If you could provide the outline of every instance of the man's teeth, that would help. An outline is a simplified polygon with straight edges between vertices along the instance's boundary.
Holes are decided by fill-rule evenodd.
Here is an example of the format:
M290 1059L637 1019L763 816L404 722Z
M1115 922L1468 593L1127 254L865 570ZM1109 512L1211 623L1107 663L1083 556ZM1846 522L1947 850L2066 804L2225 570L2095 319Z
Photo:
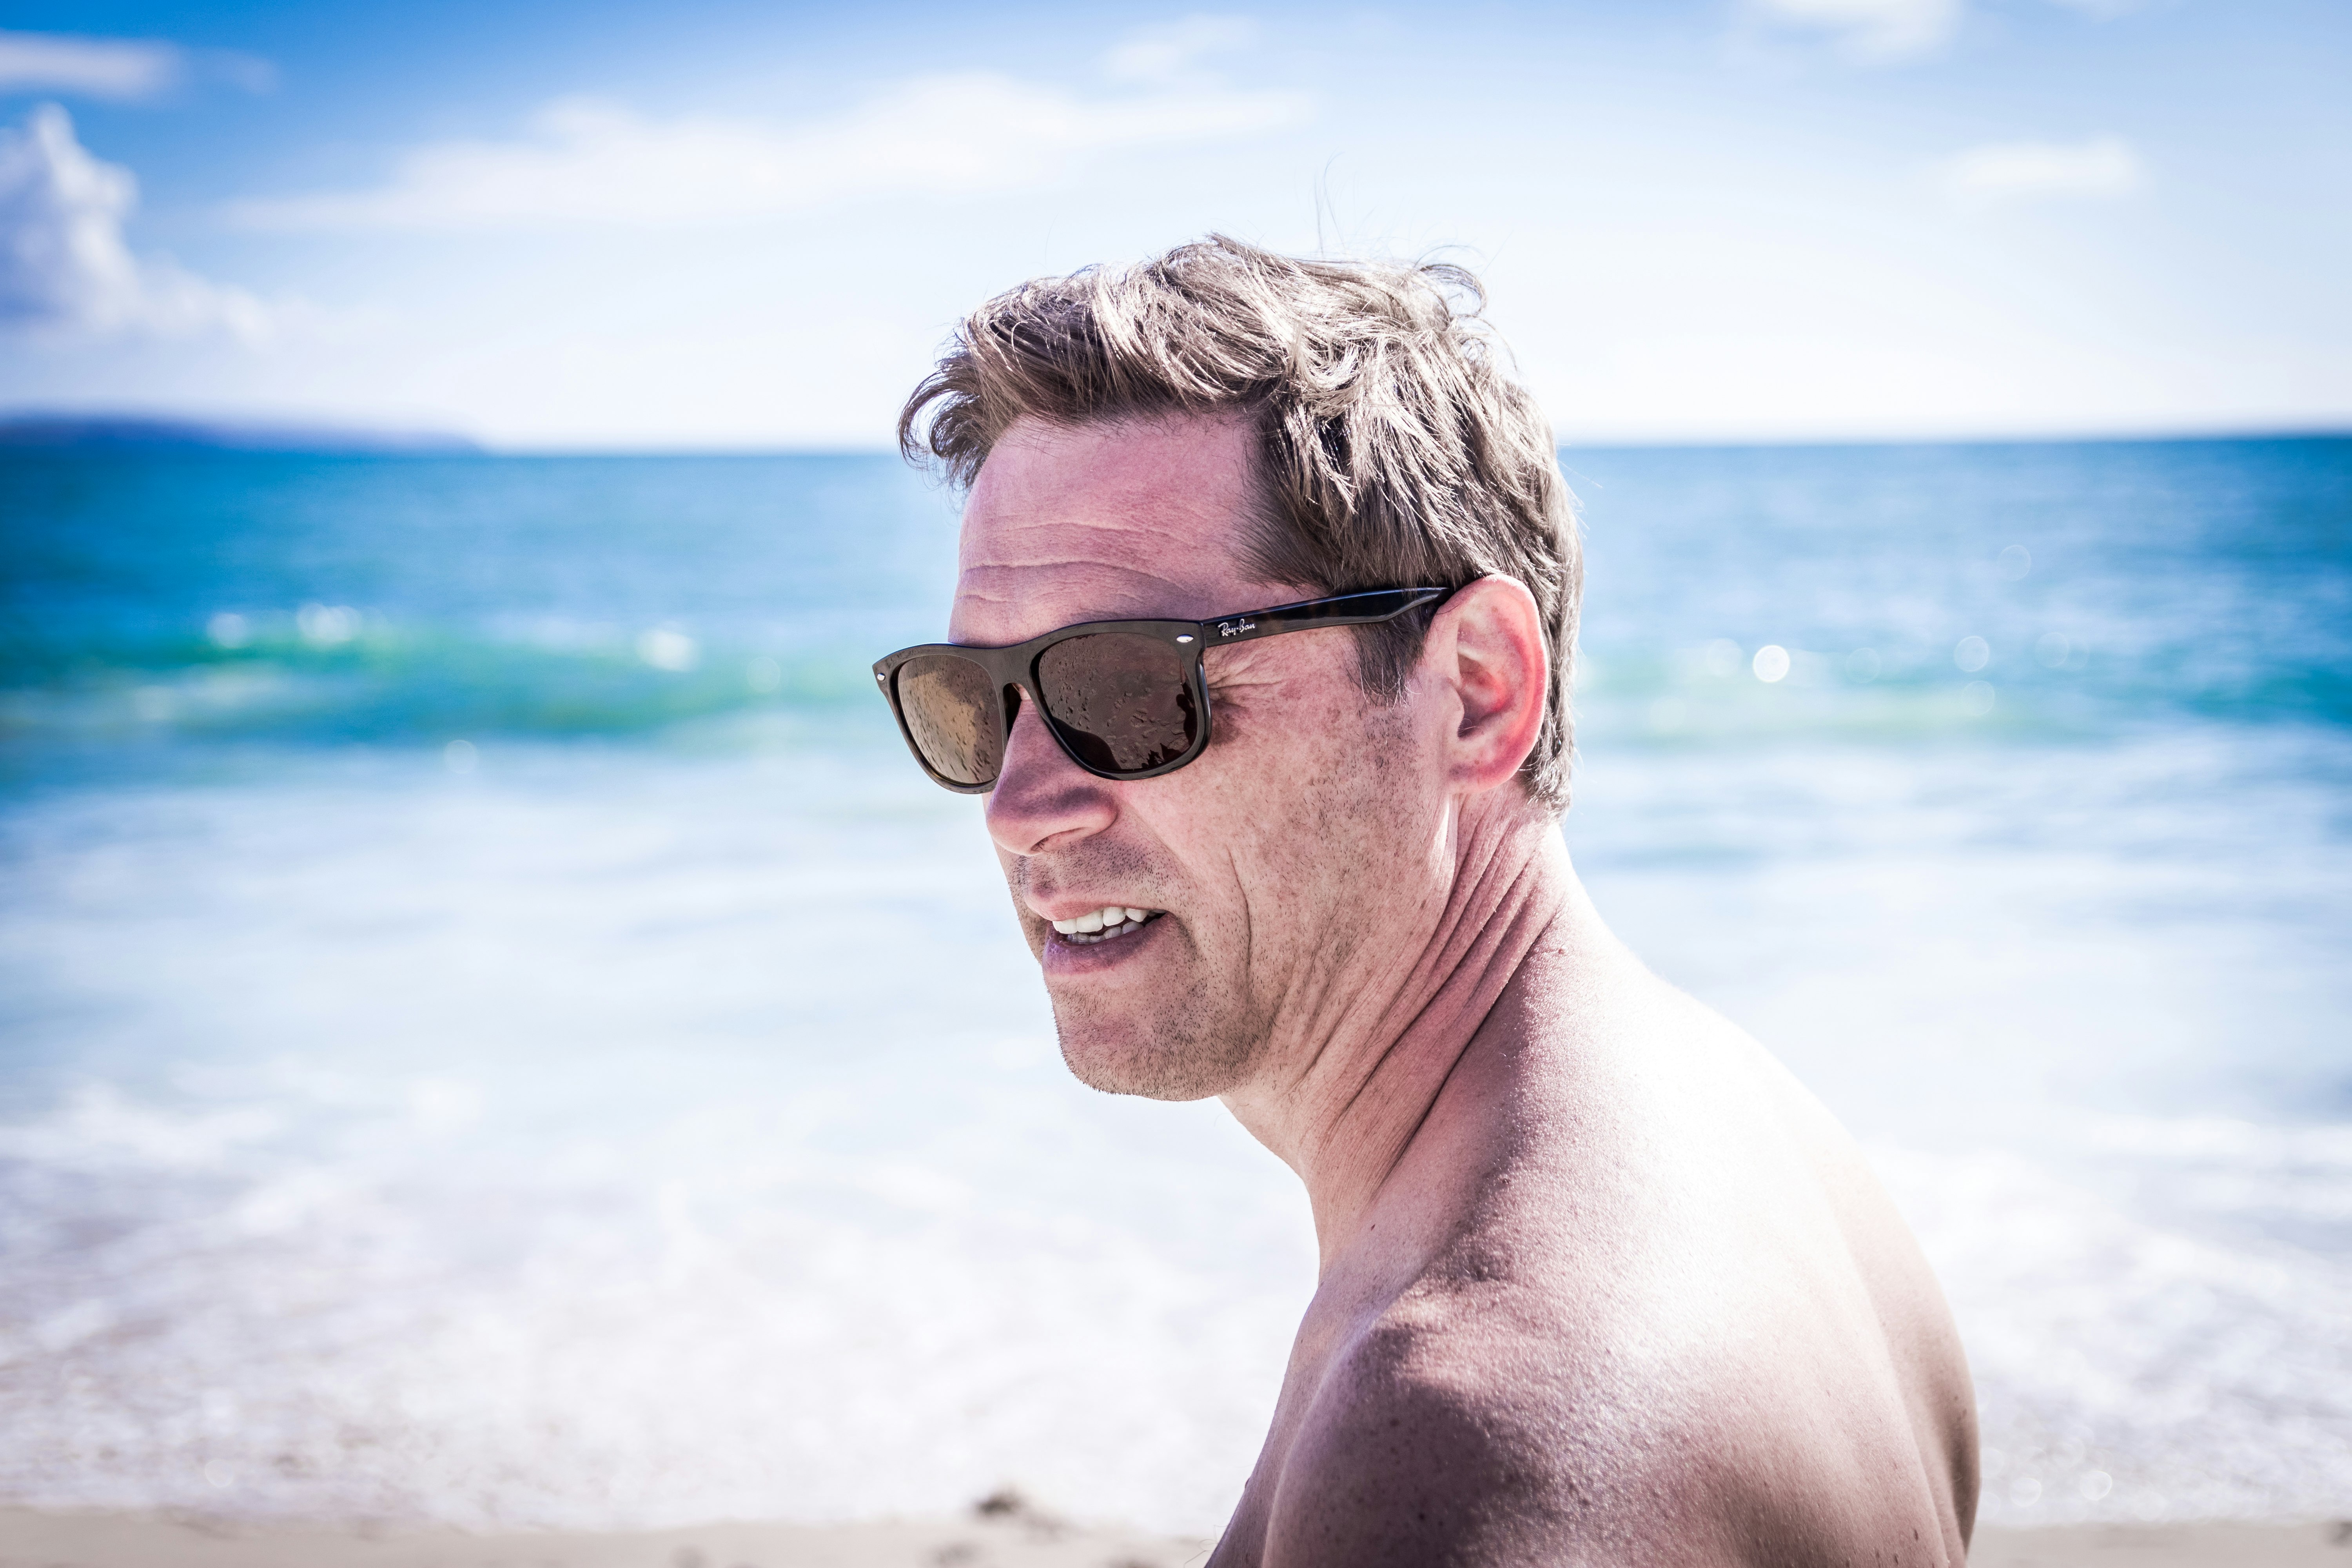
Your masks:
M1108 906L1071 920L1056 920L1051 922L1057 932L1069 942L1081 944L1096 942L1128 934L1137 930L1160 911L1121 906Z

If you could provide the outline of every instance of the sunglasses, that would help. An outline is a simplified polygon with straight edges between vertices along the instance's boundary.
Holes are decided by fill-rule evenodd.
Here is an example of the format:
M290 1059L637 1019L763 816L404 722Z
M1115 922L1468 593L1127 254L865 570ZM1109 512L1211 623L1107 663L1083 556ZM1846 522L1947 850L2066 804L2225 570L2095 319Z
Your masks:
M1203 664L1207 647L1322 627L1381 624L1444 601L1454 590L1441 586L1363 592L1286 605L1209 621L1118 620L1077 623L1003 648L924 644L889 654L873 668L911 752L936 784L963 794L992 789L1024 690L1033 695L1046 728L1071 762L1096 777L1123 781L1160 777L1197 759L1211 740L1211 707Z

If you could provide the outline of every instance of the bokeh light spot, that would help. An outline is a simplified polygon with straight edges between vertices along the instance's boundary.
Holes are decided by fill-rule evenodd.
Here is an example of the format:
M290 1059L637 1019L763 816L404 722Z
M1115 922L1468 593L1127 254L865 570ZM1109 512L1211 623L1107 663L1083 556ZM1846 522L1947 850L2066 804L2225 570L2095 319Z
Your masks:
M306 642L320 647L335 647L352 641L359 633L361 623L360 612L348 605L328 605L313 603L303 605L297 612L297 630Z
M1789 652L1779 645L1767 645L1759 648L1752 660L1753 672L1759 680L1769 684L1780 682L1789 674L1791 661Z
M680 674L694 668L698 659L698 647L693 637L673 629L657 627L643 631L636 639L635 647L640 659L650 668Z

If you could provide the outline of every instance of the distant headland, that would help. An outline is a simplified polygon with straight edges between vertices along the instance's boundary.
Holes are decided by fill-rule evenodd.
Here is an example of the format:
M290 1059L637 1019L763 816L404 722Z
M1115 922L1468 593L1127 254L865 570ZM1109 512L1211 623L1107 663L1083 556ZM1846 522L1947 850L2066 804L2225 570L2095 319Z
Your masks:
M373 429L289 421L207 419L156 415L28 411L0 415L0 448L190 448L257 452L466 454L481 450L471 439L445 432Z

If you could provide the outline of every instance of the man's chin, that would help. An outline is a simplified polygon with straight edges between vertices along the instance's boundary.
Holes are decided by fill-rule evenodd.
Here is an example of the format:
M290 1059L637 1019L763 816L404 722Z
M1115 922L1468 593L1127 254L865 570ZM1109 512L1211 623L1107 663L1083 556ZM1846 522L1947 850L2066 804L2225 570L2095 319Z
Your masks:
M1073 1027L1057 1011L1057 1027L1064 1062L1081 1082L1102 1092L1175 1102L1200 1100L1224 1093L1241 1081L1248 1053L1220 1048L1216 1042L1187 1038L1139 1038L1128 1033L1097 1026Z

